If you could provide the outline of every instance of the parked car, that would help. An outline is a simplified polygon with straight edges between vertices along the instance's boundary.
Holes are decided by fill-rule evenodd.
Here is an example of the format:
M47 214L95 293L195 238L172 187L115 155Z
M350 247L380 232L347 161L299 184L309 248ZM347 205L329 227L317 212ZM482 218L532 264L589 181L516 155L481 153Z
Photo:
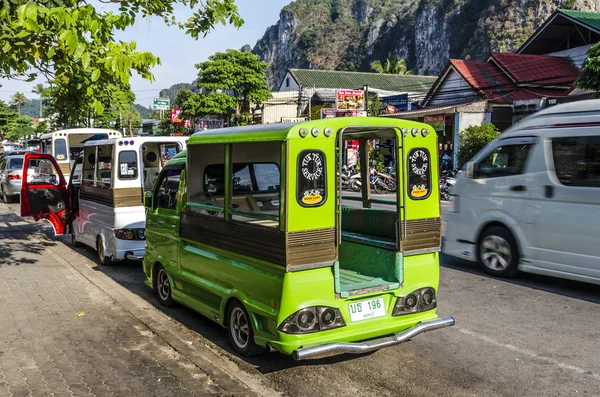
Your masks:
M479 152L458 177L451 196L452 208L447 217L446 241L443 250L446 254L478 262L487 273L498 276L513 276L519 271L535 273L600 284L600 164L600 100L589 100L554 106L539 112L516 124Z
M0 159L0 197L6 204L20 195L22 183L22 174L24 155L15 155L9 154Z

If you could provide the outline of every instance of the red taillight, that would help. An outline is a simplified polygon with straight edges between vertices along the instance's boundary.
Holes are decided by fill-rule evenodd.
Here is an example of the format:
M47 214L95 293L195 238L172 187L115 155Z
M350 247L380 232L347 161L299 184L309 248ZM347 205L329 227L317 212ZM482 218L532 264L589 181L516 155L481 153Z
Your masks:
M11 173L12 174L8 174L8 180L20 180L21 178L19 174L15 174Z

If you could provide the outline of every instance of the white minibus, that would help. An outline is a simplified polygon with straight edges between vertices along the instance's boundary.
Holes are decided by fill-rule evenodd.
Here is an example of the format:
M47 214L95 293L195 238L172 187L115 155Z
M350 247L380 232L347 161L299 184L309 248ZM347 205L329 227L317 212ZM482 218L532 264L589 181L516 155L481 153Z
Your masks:
M23 183L21 194L21 215L50 220L57 235L70 233L74 246L82 243L96 249L100 263L105 264L124 259L142 260L145 247L145 210L142 202L144 191L150 191L163 166L178 153L185 149L188 137L127 137L87 142L74 163L68 185L55 158L47 154L31 153L25 155L24 172L31 168L33 176Z
M600 284L600 100L588 100L553 106L533 114L507 130L478 153L460 174L452 192L450 213L446 214L446 225L443 252L452 256L478 262L486 273L498 276L512 276L521 271L593 283Z

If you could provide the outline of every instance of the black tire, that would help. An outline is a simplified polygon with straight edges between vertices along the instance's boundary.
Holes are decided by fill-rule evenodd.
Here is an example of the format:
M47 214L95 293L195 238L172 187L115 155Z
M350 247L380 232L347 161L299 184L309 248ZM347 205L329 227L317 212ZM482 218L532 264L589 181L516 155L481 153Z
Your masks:
M251 320L244 306L239 301L235 300L230 303L227 312L227 326L230 342L234 350L239 354L246 357L255 356L263 353L265 349L255 344L254 339L254 333Z
M101 265L107 266L111 264L112 264L112 262L111 258L106 256L105 254L104 247L102 241L102 237L98 235L97 239L96 246L98 256L98 260Z
M71 227L71 244L72 246L78 248L76 247L81 247L82 244L80 242L76 241L74 229L72 224Z
M352 181L350 186L351 188L354 192L360 192L362 190L361 187L356 179L355 179L353 180Z
M511 232L503 226L494 226L486 228L480 236L477 246L477 261L484 271L492 276L503 277L514 277L518 272L518 266L520 257L517 245Z
M162 265L157 264L155 269L155 289L157 297L161 305L168 307L173 306L174 302L172 296L172 289L170 281L168 274Z
M373 188L375 192L375 193L380 194L384 193L385 189L380 185L381 181L377 181L373 184Z

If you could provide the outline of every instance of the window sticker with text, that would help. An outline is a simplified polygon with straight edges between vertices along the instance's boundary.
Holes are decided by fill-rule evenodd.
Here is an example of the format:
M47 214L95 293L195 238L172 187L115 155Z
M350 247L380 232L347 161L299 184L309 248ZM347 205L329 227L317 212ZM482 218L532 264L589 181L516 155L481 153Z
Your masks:
M418 148L410 150L408 158L408 193L410 198L414 200L419 200L426 199L431 193L431 169L430 155L428 150L424 148Z
M326 187L325 156L323 152L318 150L304 150L298 155L297 172L297 200L300 205L306 207L314 207L322 205L326 200L327 196Z

